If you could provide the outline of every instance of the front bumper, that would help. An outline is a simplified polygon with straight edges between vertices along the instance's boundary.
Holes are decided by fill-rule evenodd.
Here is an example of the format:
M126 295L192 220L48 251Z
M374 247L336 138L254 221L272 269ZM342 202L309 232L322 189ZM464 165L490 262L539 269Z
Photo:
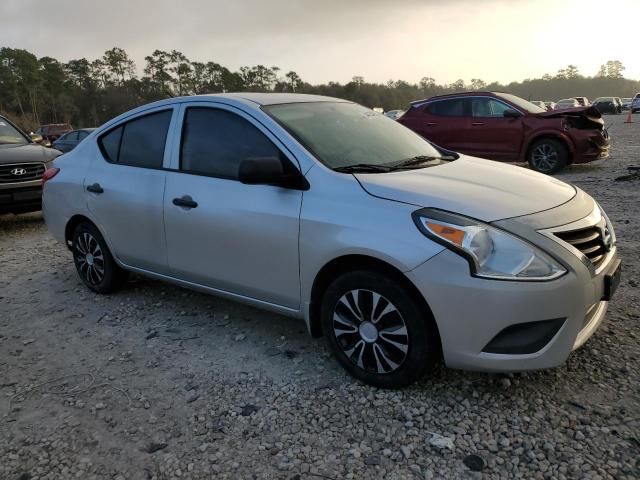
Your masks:
M573 156L573 163L587 163L593 161L604 159L609 157L610 153L611 142L608 132L606 131L572 129L571 132L573 141L575 146L575 150Z
M37 211L41 209L42 190L40 183L40 179L32 182L25 182L18 184L12 184L12 186L5 184L0 189L0 214L7 213L24 213L33 211Z
M439 330L445 364L449 367L469 370L503 372L542 369L558 366L565 362L571 351L583 345L604 321L608 303L605 299L605 277L617 263L617 253L614 247L596 270L588 266L585 261L555 241L543 238L540 243L553 242L557 248L552 253L567 267L567 273L558 279L546 282L497 281L470 276L467 260L447 249L406 274L420 291L431 308ZM560 326L542 347L530 353L515 354L507 353L489 353L487 346L506 329L533 323L543 324L553 320Z

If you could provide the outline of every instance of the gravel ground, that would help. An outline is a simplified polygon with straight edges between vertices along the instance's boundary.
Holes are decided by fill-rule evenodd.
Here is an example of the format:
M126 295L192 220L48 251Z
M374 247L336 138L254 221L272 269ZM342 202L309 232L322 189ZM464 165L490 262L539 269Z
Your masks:
M50 238L39 214L0 217L0 478L9 480L46 479L211 479L475 478L632 479L640 478L639 321L640 244L639 180L614 182L631 165L640 165L640 116L633 125L625 125L621 116L609 117L614 147L609 161L572 167L557 177L580 186L601 201L617 228L620 252L625 263L624 277L604 326L561 367L548 371L510 375L489 375L441 369L410 388L398 391L375 390L348 377L331 357L323 341L309 339L301 322L136 276L122 292L109 296L92 295L77 279L69 252Z

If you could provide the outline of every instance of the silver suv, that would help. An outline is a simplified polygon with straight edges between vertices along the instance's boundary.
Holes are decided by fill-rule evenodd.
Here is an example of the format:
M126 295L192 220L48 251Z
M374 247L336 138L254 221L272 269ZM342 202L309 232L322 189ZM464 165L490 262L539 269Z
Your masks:
M355 377L379 387L400 387L420 378L441 356L448 367L489 371L529 370L558 366L598 328L621 276L613 227L599 205L580 189L527 169L464 156L437 147L398 123L362 106L338 99L307 95L246 93L175 98L141 107L104 124L47 171L44 192L44 215L51 233L70 248L80 278L94 292L109 293L122 286L128 272L135 272L303 319L313 337L324 335L340 363Z

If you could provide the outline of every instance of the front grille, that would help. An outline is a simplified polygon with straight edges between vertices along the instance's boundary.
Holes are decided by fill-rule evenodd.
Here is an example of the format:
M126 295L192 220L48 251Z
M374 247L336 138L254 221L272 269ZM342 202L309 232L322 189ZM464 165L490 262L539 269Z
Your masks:
M45 171L45 166L41 163L23 163L17 164L0 165L0 183L16 183L36 180L41 178Z
M591 261L593 265L597 268L604 259L606 255L607 251L604 240L602 230L597 226L591 226L583 229L570 231L554 232L557 237L568 243L581 252Z

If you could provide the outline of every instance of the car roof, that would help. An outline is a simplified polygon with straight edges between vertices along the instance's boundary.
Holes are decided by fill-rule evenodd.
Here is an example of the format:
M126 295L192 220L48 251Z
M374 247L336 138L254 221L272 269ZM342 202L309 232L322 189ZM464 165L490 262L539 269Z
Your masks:
M477 95L496 97L498 93L507 93L505 92L479 91L467 91L461 92L448 94L438 95L423 99L410 102L411 105L416 106L427 103L432 101L450 98L464 97L469 96L479 96Z
M262 106L279 104L296 103L327 102L348 102L347 100L318 95L307 94L285 93L245 92L234 92L230 93L198 95L186 98L196 99L200 97L227 98L232 99L242 99Z

